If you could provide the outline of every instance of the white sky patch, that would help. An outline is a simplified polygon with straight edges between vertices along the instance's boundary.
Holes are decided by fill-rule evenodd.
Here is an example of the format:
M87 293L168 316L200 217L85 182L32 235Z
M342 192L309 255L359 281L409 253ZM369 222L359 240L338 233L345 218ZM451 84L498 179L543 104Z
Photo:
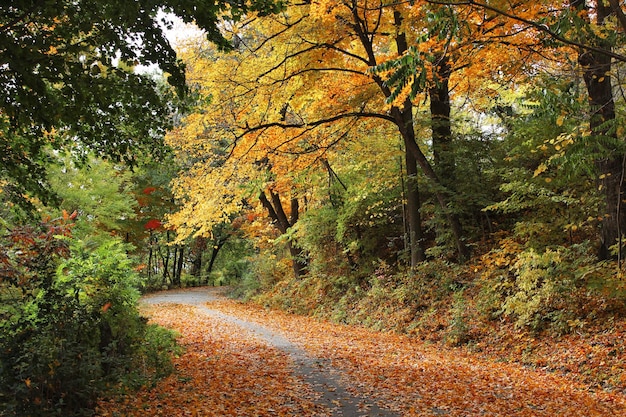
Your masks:
M195 24L190 24L186 23L181 19L175 15L171 14L159 14L158 18L160 21L164 19L172 22L172 26L171 29L163 27L164 33L171 44L175 49L190 39L196 38L204 36L204 31L196 26Z
M159 12L157 18L162 29L166 37L174 49L177 50L182 47L187 42L191 39L204 37L204 31L194 24L185 23L184 21L174 14ZM135 67L135 71L141 74L160 73L161 71L157 65L153 64L148 66L140 65ZM166 21L171 22L171 27L167 27L161 22Z

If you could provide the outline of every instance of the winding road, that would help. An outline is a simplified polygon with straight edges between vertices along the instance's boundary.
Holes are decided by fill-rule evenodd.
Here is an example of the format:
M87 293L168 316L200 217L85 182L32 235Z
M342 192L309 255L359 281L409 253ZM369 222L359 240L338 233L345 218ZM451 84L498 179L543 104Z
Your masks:
M539 368L531 368L512 363L506 363L439 344L430 344L406 335L373 331L362 327L337 324L227 300L220 288L196 288L155 293L141 298L142 308L155 322L178 331L186 353L175 358L176 372L152 387L146 387L140 392L100 404L99 417L129 416L266 417L479 417L593 417L626 416L626 394L589 388L572 376L564 376Z
M141 303L152 304L169 304L193 306L200 313L217 320L237 325L244 331L240 332L241 337L254 337L263 341L271 347L281 350L289 356L293 364L294 372L317 393L316 400L322 408L330 411L330 416L357 417L393 417L398 416L397 412L380 407L375 399L366 396L356 395L348 391L346 381L347 377L342 371L333 367L328 359L314 356L290 340L288 335L274 331L253 322L244 320L211 308L211 303L224 299L222 288L200 288L196 289L166 291L145 296L141 299Z

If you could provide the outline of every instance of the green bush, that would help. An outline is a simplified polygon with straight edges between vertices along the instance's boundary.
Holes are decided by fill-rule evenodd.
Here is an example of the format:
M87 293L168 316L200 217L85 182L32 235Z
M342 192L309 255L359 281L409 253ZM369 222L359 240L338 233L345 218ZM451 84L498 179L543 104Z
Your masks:
M502 258L498 267L490 270L481 284L482 288L483 307L487 304L493 316L502 316L512 319L517 327L538 331L548 329L557 333L565 333L574 328L582 325L586 311L584 305L587 299L592 296L589 285L602 267L595 259L587 243L568 246L554 246L540 252L533 248L526 248L506 258Z
M37 229L15 229L3 243L1 256L9 264L10 274L0 284L0 295L2 299L0 330L0 416L73 416L90 415L99 396L120 388L134 388L162 375L168 368L169 354L175 346L173 336L166 331L150 326L139 314L135 304L138 298L136 274L122 244L116 241L109 241L94 250L85 248L81 241L71 239L56 226L47 226Z

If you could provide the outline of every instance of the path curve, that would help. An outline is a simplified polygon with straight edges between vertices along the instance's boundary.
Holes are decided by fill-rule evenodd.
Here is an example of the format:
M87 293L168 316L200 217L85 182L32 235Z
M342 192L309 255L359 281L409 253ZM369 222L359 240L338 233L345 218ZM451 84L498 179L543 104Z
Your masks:
M332 416L355 417L397 417L397 413L380 407L374 399L365 397L356 396L349 392L342 381L345 377L340 370L333 368L327 359L312 356L303 349L290 341L288 335L277 332L252 322L246 321L210 308L210 303L224 298L224 288L215 288L211 287L180 290L165 291L148 295L142 297L141 302L148 304L177 304L193 306L201 313L222 321L237 325L255 337L262 340L270 346L280 350L289 355L294 365L294 372L313 388L319 395L319 401L321 405L331 410Z

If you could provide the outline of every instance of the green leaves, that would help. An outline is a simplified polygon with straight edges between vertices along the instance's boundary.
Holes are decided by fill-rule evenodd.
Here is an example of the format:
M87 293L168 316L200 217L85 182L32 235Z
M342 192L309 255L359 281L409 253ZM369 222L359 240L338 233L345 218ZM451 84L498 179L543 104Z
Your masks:
M207 32L207 37L226 49L229 45L218 29L219 18L230 14L236 19L249 10L257 10L267 13L277 11L281 5L268 1L241 1L193 2L189 0L170 0L114 1L92 0L37 2L22 0L0 5L0 135L2 139L0 178L7 180L15 190L10 197L31 193L47 201L51 198L43 173L43 153L46 148L61 149L75 145L83 151L90 150L100 155L135 166L139 154L150 154L159 149L174 107L168 91L154 79L133 71L137 65L156 65L163 71L168 82L181 96L186 92L184 68L159 26L158 13L162 8L178 14L187 22L194 21Z
M90 415L96 399L112 387L139 385L168 369L167 351L173 347L171 336L168 343L166 334L146 325L136 309L138 279L133 264L127 255L127 246L114 239L96 247L69 237L69 224L74 216L65 214L62 219L42 224L41 228L17 227L1 236L0 263L4 266L0 286L0 415L80 416Z

